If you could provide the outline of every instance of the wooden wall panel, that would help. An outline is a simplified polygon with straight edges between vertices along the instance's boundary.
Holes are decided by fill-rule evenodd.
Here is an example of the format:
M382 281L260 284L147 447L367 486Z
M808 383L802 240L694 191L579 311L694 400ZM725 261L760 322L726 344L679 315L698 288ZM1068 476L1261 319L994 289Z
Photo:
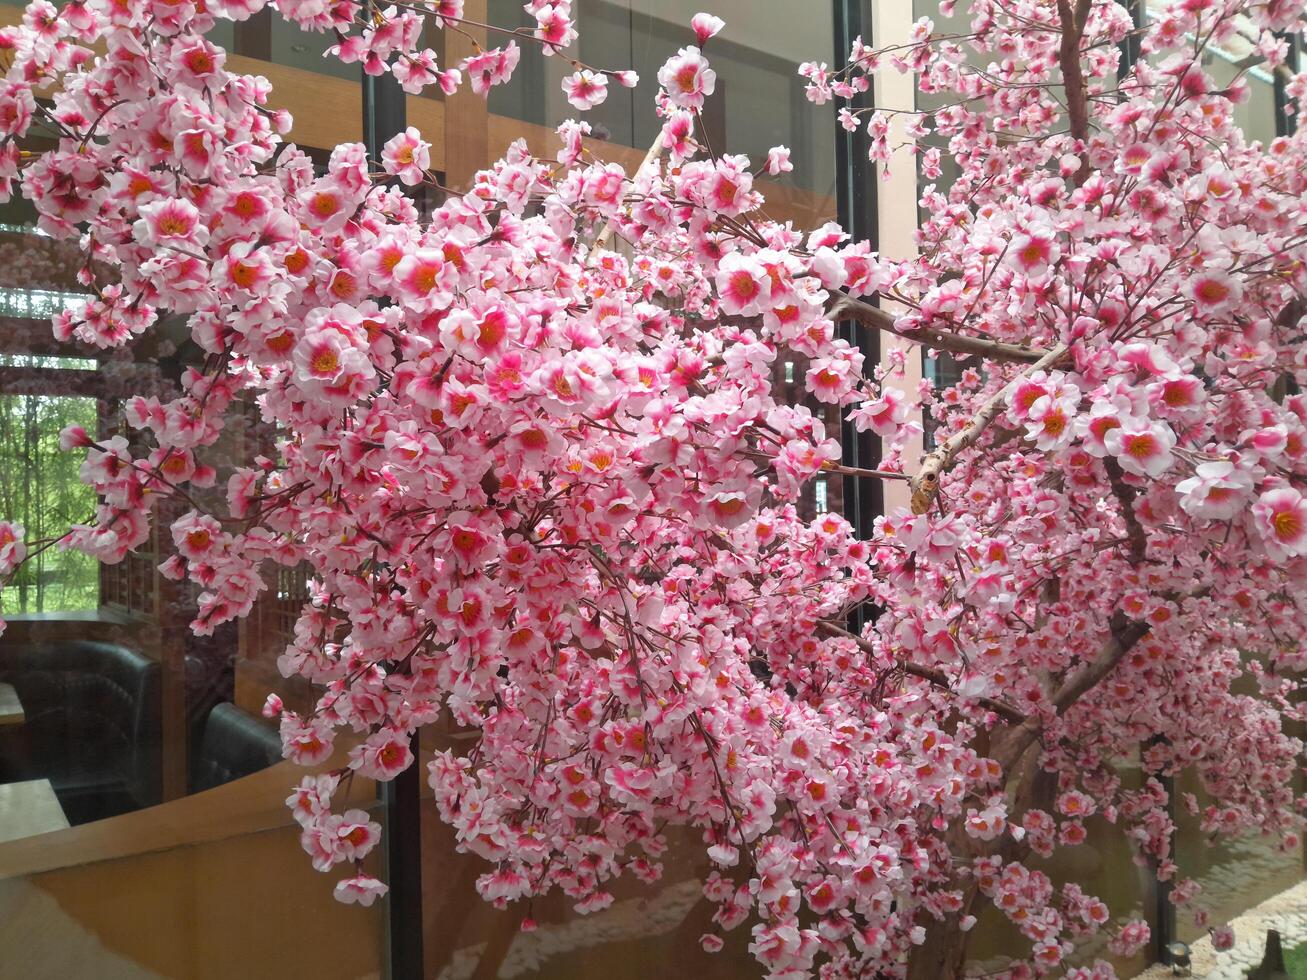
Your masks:
M443 164L432 168L445 171L445 185L455 191L464 191L469 188L472 177L492 159L487 152L487 125L488 111L486 99L473 93L465 74L465 85L455 94L444 100L445 113L443 138L444 153ZM486 30L468 27L457 31L445 30L442 35L443 47L442 64L449 68L487 46ZM487 0L465 0L464 15L468 20L485 23L487 19Z
M298 828L288 827L69 868L24 878L0 880L0 948L5 949L0 975L36 980L84 977L100 980L225 980L229 978L314 977L349 980L381 977L384 959L385 902L368 909L336 902L330 893L337 876L315 873L298 843Z

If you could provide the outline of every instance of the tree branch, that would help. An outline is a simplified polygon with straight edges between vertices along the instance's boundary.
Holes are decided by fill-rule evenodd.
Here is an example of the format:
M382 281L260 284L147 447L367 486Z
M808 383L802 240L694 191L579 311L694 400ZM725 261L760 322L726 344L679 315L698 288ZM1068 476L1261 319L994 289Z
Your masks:
M1102 680L1149 630L1151 625L1130 620L1123 614L1117 611L1110 621L1108 640L1097 656L1069 678L1053 696L1054 709L1058 715L1064 714L1079 698ZM1033 744L1044 736L1045 720L1038 716L1032 716L1023 723L999 733L995 740L990 756L998 763L1005 773L1010 771Z
M954 691L947 677L942 671L905 661L898 664L906 673L924 680L959 697L964 697ZM1021 724L1026 721L1026 716L1013 707L995 699L981 696L973 699L983 707L999 715L1012 724ZM875 648L864 639L828 621L821 620L816 624L819 630L829 636L853 641L863 652L873 655L876 653Z
M907 474L894 471L853 467L829 462L822 465L822 471L859 477L887 480L900 480L905 481L909 479Z
M1108 456L1104 460L1111 487L1121 507L1123 519L1127 527L1127 537L1130 549L1130 563L1136 567L1146 560L1147 536L1134 511L1133 503L1139 491L1124 482L1124 473L1115 458Z
M928 510L938 493L940 476L951 468L960 453L974 444L992 422L1012 391L1027 377L1059 361L1068 351L1067 345L1059 344L1017 376L985 402L966 426L924 458L920 471L909 481L912 492L911 504L913 513L922 514Z
M1074 0L1056 0L1061 29L1059 62L1066 94L1068 116L1071 136L1083 144L1079 152L1081 165L1074 177L1075 186L1081 186L1091 173L1088 155L1089 122L1087 88L1080 60L1080 46L1092 1L1086 0Z
M1118 611L1111 618L1109 626L1110 635L1108 641L1095 659L1088 663L1066 680L1052 699L1057 714L1061 715L1085 693L1099 683L1150 630L1150 624L1129 619L1125 614Z
M926 328L905 332L898 330L893 315L877 307L844 294L836 294L828 308L828 315L835 320L852 319L863 325L930 348L957 354L978 356L991 360L1032 364L1047 355L1047 350L962 335Z

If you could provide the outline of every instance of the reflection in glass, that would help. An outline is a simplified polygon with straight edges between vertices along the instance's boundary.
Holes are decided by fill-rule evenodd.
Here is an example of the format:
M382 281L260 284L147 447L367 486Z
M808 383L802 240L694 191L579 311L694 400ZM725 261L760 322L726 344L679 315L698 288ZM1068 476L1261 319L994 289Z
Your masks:
M718 81L703 114L704 135L714 153L746 153L756 169L772 146L789 146L794 173L760 182L774 216L811 227L834 217L834 115L831 106L817 107L808 102L796 68L801 61L824 57L834 47L830 6L812 5L801 18L763 18L752 6L738 2L713 7L728 22L724 32L712 39L706 51ZM521 58L513 84L490 90L490 112L552 129L567 118L584 118L593 127L595 139L644 150L653 142L661 127L653 106L657 71L676 50L694 41L687 24L703 4L673 0L580 0L574 7L580 32L578 56L582 62L604 69L634 68L642 81L631 91L610 82L606 102L582 115L565 100L561 80L573 70L568 62L556 56L545 57L536 45L521 44ZM513 27L529 25L517 0L489 0L490 22Z
M343 64L339 59L324 56L327 49L336 43L335 37L329 34L302 31L295 25L278 16L269 16L259 21L253 34L250 56L258 56L262 53L257 50L260 41L270 46L269 60L276 64L357 82L362 75L358 64ZM258 35L267 35L266 40Z
M1056 890L1072 882L1108 905L1112 918L1108 925L1092 935L1075 940L1075 949L1067 959L1067 964L1088 966L1100 959L1110 962L1121 976L1133 976L1147 964L1146 952L1126 960L1110 952L1107 941L1129 920L1143 918L1151 924L1153 895L1150 872L1135 862L1133 851L1120 826L1111 824L1098 814L1085 821L1086 840L1075 847L1058 847L1051 858L1028 857L1022 863L1047 875ZM979 914L969 947L968 975L985 975L1002 969L1011 961L1013 950L1028 950L1031 944L1003 914L987 903ZM1117 761L1116 769L1125 792L1138 789L1142 783L1138 754Z
M21 523L33 538L44 538L85 520L95 511L94 493L79 478L79 460L58 448L59 432L74 424L91 431L95 428L96 400L75 395L0 394L0 512ZM94 559L80 553L50 548L34 556L0 591L0 603L6 611L25 613L63 612L94 609L99 604L99 581ZM0 354L0 367L57 369L77 366L94 370L95 361L82 360L54 365L55 358Z
M78 426L97 441L141 438L125 421L122 407L130 395L173 399L184 370L202 365L203 353L188 339L183 323L169 321L119 350L92 350L54 339L50 317L86 300L75 274L83 263L75 242L57 241L36 231L30 206L12 201L0 210L0 513L22 525L34 556L0 592L0 608L10 623L0 640L0 836L9 840L138 811L195 792L214 789L281 760L280 735L259 713L285 639L282 619L264 615L262 632L228 625L203 638L189 631L200 586L166 581L157 571L174 547L167 526L190 504L168 499L154 506L154 528L142 546L117 565L102 565L90 556L61 548L55 541L71 527L95 518L96 497L78 476L86 453L59 449L60 432ZM204 456L218 470L214 487L191 490L197 504L211 508L221 500L231 468L271 445L239 419ZM283 588L267 598L273 608L290 597Z

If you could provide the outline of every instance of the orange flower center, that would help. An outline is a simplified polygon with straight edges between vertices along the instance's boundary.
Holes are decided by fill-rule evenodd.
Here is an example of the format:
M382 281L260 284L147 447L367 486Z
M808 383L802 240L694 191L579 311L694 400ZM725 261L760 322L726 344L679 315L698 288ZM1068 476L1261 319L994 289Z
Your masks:
M1282 511L1272 516L1272 523L1276 536L1281 540L1291 540L1297 538L1301 532L1302 525L1297 513L1293 511Z
M328 349L323 349L316 354L312 360L311 367L315 374L333 374L339 369L339 358L335 351Z

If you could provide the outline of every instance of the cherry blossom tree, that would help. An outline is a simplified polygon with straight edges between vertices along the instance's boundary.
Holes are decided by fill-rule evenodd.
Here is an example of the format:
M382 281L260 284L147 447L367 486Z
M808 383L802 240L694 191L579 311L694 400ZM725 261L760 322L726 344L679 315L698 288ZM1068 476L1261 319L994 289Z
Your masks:
M1110 0L971 0L967 30L942 34L922 20L907 43L879 51L856 41L844 69L801 65L813 103L838 102L843 125L867 128L875 161L909 140L929 181L947 152L959 174L946 192L927 186L916 257L881 256L833 224L806 231L769 220L755 177L791 168L784 146L757 163L700 146L694 120L716 85L706 52L723 22L702 14L656 78L663 133L635 174L593 157L584 121L562 124L555 159L534 158L522 142L424 218L404 189L436 181L421 132L398 133L373 161L359 144L337 146L324 173L283 137L291 120L267 107L267 81L230 72L206 34L217 19L245 20L264 0L73 0L59 9L37 0L0 40L9 67L0 96L0 182L36 205L43 231L80 242L92 302L55 320L56 336L107 349L180 315L206 356L175 399L131 398L125 416L153 447L66 431L102 501L95 519L59 541L113 563L146 540L157 501L183 502L164 573L201 584L196 632L248 613L273 565L311 567L311 592L279 667L320 687L315 710L298 715L270 699L290 759L319 765L341 749L348 765L305 779L289 800L316 868L350 867L336 895L369 905L386 887L359 868L380 832L363 811L333 812L332 794L350 774L385 780L420 762L461 848L486 860L478 890L498 907L558 888L584 913L605 908L615 878L659 879L668 826L693 828L715 867L703 890L718 907L705 949L747 924L753 953L769 976L958 976L969 931L985 908L1010 919L1025 938L1011 975L1112 976L1108 963L1068 968L1076 943L1107 929L1115 953L1135 952L1150 936L1075 883L1058 887L1030 861L1085 842L1087 818L1101 816L1204 922L1198 887L1173 860L1171 804L1163 777L1195 771L1213 801L1199 815L1211 835L1269 834L1295 849L1302 813L1291 783L1303 745L1291 735L1307 608L1307 360L1307 163L1303 135L1249 143L1232 119L1247 83L1217 87L1201 65L1204 50L1239 37L1273 70L1285 73L1286 36L1305 27L1297 0L1174 0L1140 29ZM417 90L487 90L511 77L522 41L563 59L576 34L568 2L529 2L535 31L488 30L505 43L447 66L421 44L423 25L464 30L459 0L387 6L279 0L280 16L338 38L333 55ZM801 521L797 495L819 473L910 483L913 508L885 515L865 541L837 514ZM770 364L790 350L810 359L806 390L884 441L880 470L850 470L819 419L772 390ZM964 359L960 383L941 391L903 384L904 355L874 366L834 331L847 321ZM232 472L217 513L197 500L218 475L207 459L238 397L279 428L275 451ZM909 72L940 107L913 114L855 107L877 71ZM563 89L582 112L635 73L573 62ZM444 716L473 735L461 748L414 760L410 735ZM0 524L0 573L45 546ZM933 449L909 459L917 409L936 422ZM1143 747L1144 784L1127 786L1114 763ZM1143 56L1123 69L1120 46L1133 34ZM54 135L52 150L21 148L36 131ZM1300 103L1307 79L1295 75L1285 90Z

